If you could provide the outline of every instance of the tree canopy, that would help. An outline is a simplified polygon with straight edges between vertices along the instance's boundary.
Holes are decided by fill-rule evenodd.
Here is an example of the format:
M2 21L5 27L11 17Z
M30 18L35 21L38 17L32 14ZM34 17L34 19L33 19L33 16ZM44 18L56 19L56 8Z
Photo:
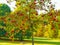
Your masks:
M9 14L11 11L9 6L5 4L0 4L0 16L4 16Z

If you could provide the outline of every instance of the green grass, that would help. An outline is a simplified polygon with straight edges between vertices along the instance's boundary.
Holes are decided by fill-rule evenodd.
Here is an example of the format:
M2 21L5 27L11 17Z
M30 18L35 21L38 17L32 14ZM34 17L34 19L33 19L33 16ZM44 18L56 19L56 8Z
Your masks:
M60 41L58 40L47 38L45 38L35 37L34 40L35 43L42 44L49 44L60 45ZM31 42L32 39L31 38L29 39L24 39L29 41Z
M54 40L47 38L45 38L35 37L34 40L35 45L60 45L60 41L58 40ZM5 40L0 40L0 45L4 45L2 44L7 45L23 45L22 42L18 41L14 41L13 43L13 41ZM24 45L32 45L32 41L31 40L33 39L29 38L31 39L24 39L23 43L24 41Z

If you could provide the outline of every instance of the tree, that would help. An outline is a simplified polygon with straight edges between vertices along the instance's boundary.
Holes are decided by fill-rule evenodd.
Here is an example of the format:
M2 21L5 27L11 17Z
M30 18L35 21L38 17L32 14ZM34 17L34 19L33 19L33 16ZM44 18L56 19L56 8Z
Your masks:
M0 16L4 16L9 14L11 11L9 6L5 4L0 4Z
M29 23L30 24L29 27L32 32L32 45L34 45L34 41L33 41L33 31L34 29L33 29L33 26L35 22L35 19L34 18L38 16L38 14L36 10L45 10L45 11L48 11L53 8L52 5L50 6L51 8L49 9L49 6L47 5L48 3L51 4L50 0L20 0L18 1L18 0L16 0L17 1L17 7L19 7L20 6L20 10L21 10L20 12L22 11L23 8L25 10L25 14L27 14L28 18L29 18ZM48 10L46 8L45 6L47 6ZM47 3L47 4L44 3ZM45 7L45 8L44 7ZM21 8L22 8L22 9ZM34 17L35 16L35 17Z
M6 38L8 34L6 29L4 28L6 28L6 24L7 20L6 21L6 16L10 14L11 11L9 6L5 4L0 4L0 37L5 37L6 35Z

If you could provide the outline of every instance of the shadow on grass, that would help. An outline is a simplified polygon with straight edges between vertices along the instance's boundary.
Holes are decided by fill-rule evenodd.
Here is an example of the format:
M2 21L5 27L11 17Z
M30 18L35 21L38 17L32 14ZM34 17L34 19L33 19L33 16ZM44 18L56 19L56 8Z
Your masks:
M45 41L41 41L39 38L39 41L36 41L37 39L33 42L39 44L51 44L56 45L60 45L60 42L53 42ZM1 42L4 43L9 43L20 44L22 42L18 40L13 41L9 40L0 40L0 44ZM28 40L21 41L25 43L23 44L28 43L32 43L32 42L31 38L30 40L26 39Z
M0 38L0 43L13 43L18 44L22 41L18 41L6 40L1 40Z

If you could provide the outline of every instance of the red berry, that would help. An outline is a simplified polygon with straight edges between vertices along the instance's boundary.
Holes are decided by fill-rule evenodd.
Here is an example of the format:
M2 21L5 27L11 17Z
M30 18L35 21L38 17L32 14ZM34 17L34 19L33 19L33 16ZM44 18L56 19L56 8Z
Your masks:
M34 0L34 4L37 4L36 0L35 2Z
M14 33L14 30L12 30L11 33Z
M49 16L52 16L52 13L50 13Z
M17 21L15 20L11 20L12 23L15 23Z
M19 16L23 16L24 14L21 13Z
M13 37L14 36L9 37L12 39Z
M5 36L8 36L8 33L6 33Z

